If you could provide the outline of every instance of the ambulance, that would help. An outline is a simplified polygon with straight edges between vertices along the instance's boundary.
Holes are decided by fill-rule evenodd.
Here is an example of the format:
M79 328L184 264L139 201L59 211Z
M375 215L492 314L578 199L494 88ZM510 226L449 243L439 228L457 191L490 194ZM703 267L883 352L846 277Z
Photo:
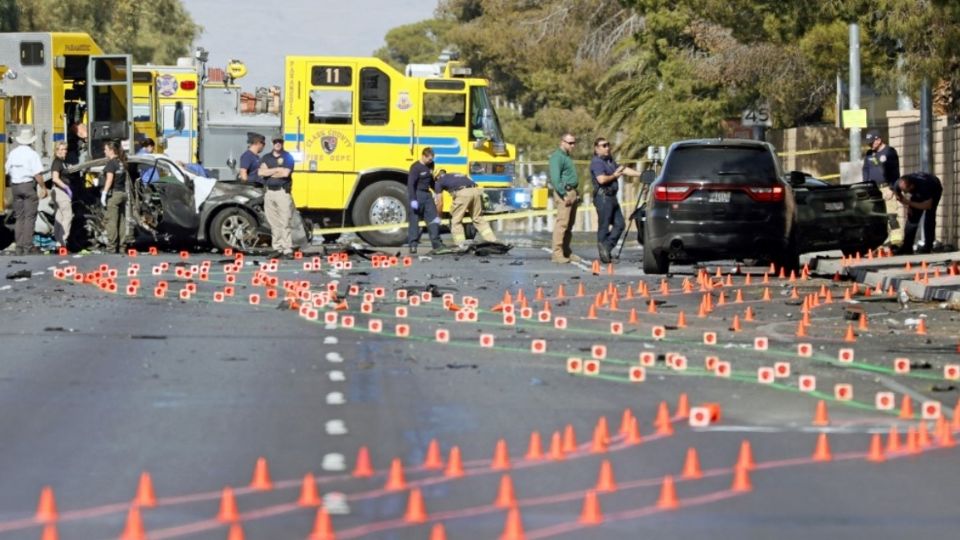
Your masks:
M68 146L68 161L102 157L104 141L120 140L125 148L132 148L134 133L132 126L132 67L130 55L104 53L86 33L32 33L0 33L0 135L0 170L15 137L23 126L32 126L38 138L33 147L39 152L44 165L48 167L53 158L55 143L66 142ZM4 181L4 189L0 191L0 210L6 223L10 208L9 187ZM8 234L7 227L0 227L0 234Z

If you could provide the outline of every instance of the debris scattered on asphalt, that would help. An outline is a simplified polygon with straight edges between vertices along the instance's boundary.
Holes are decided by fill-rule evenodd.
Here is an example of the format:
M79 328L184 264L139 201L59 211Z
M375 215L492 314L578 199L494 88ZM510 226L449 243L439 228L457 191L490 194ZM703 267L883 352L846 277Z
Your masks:
M956 386L952 384L946 384L942 385L936 384L931 386L931 392L939 393L946 392L950 392L956 390Z
M58 326L54 326L56 327L45 327L44 330L46 332L66 332L71 333L76 332L76 330L72 328L66 328Z
M18 270L20 271L11 272L6 275L6 279L11 280L16 280L29 279L33 276L30 270Z
M912 371L917 369L924 370L928 370L933 368L930 362L924 361L910 361L910 367Z
M129 339L138 340L166 340L168 337L165 335L131 335Z

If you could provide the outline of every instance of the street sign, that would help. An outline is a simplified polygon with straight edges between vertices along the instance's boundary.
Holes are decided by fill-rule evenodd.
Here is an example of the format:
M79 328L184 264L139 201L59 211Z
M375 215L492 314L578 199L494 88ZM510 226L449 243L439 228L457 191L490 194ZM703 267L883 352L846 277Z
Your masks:
M742 112L741 119L741 125L745 127L773 127L769 104L763 103L758 104L751 108L746 109Z

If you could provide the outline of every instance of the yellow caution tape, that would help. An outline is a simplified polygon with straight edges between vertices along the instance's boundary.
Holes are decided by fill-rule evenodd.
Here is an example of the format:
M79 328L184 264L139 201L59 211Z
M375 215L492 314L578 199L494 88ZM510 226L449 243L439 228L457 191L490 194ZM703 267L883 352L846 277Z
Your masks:
M408 227L408 222L397 222L384 224L348 227L328 228L313 228L314 236L321 235L346 234L353 233L383 231ZM488 222L501 221L508 221L539 217L552 216L556 214L556 210L541 209L543 210L531 210L499 214L485 215L484 220ZM584 213L592 211L592 207L582 205L578 208L577 213ZM637 204L633 201L621 203L623 208L632 208ZM440 223L449 225L451 220L447 218ZM473 223L468 216L462 221L466 223ZM425 221L420 221L418 226L423 227L427 225Z

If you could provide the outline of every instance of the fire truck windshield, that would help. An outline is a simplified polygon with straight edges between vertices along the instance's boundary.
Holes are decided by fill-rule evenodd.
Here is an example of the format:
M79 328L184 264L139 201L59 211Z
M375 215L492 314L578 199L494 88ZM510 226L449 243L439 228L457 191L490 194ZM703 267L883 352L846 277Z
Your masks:
M488 139L496 143L503 143L503 136L499 121L495 110L489 98L487 91L487 87L481 86L471 87L470 107L471 111L470 140Z

